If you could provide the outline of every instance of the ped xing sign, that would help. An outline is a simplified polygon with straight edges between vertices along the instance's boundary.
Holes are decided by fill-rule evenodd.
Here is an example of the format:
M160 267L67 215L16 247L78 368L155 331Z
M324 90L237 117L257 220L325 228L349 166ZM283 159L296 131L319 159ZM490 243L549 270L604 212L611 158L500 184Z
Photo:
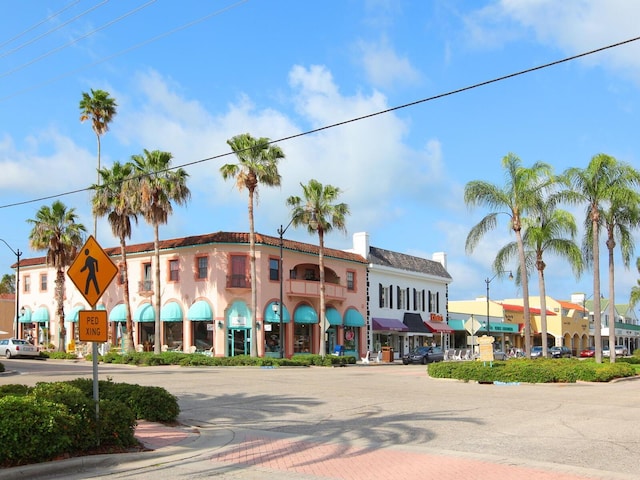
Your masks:
M104 343L108 341L108 323L106 310L79 310L78 327L79 341Z

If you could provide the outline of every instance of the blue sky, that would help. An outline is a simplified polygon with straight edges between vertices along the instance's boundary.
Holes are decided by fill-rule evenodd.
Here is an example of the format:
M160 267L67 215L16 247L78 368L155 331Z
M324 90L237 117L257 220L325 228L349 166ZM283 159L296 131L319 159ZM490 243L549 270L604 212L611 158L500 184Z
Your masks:
M26 0L0 6L0 236L26 257L40 255L28 249L29 220L47 200L32 200L81 189L95 182L96 138L88 123L80 124L78 103L84 90L105 89L118 101L118 113L102 141L102 165L125 160L144 149L172 151L175 165L184 165L230 152L225 140L244 132L274 140L424 99L639 36L640 4L623 0L559 2L554 0L500 1L305 0L175 1ZM282 186L278 189L261 188L256 209L256 231L276 236L277 227L288 222L287 196L301 194L300 184L312 178L340 187L351 210L346 233L332 232L327 239L328 247L350 248L353 233L367 231L374 246L429 258L435 252L447 252L451 300L484 295L495 252L511 239L506 220L468 256L463 249L467 233L488 211L467 209L463 201L464 185L474 179L503 184L502 157L512 151L527 165L544 160L557 171L586 166L593 155L603 152L638 167L640 147L640 42L633 43L539 71L280 143L287 157L281 164ZM186 208L177 208L160 235L165 238L219 231L248 231L247 196L219 176L220 165L236 160L229 156L186 166L193 198ZM558 298L568 298L572 292L592 292L590 273L576 280L565 263L548 257L547 293ZM85 192L60 197L66 205L76 208L82 222L91 230L90 196ZM625 301L638 276L634 266L628 271L617 265L617 300ZM491 298L512 297L521 294L514 283L497 278L491 282ZM98 239L103 247L118 245L104 221L99 224ZM8 272L15 258L4 245L0 246L0 272ZM131 242L152 240L152 230L141 221ZM290 227L286 237L315 243L317 239ZM572 209L581 225L584 208ZM537 294L537 279L532 278L531 295Z

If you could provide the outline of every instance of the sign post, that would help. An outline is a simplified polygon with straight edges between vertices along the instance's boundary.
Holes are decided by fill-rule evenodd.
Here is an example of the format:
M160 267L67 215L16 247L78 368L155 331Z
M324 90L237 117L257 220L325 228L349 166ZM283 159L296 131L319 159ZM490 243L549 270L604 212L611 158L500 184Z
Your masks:
M79 291L90 305L92 310L79 311L79 340L92 342L93 384L93 394L96 411L96 420L99 421L98 360L98 351L97 342L108 342L108 324L106 311L96 310L96 304L108 287L119 270L110 258L97 242L93 236L90 235L66 273Z

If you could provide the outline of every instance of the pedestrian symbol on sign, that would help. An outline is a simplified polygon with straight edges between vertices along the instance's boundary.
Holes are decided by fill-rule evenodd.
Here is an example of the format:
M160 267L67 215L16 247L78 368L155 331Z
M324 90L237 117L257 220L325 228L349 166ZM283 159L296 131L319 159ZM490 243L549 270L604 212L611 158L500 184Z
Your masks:
M91 306L95 306L99 298L102 296L117 273L118 269L110 258L98 244L92 236L90 236L69 268L67 273L79 291L89 303Z
M97 295L101 294L99 288L97 281L96 274L98 271L98 262L95 258L90 255L90 251L88 248L83 251L87 258L86 258L84 266L80 270L80 272L85 272L83 271L88 270L86 282L85 284L84 295L89 295L89 290L90 284L93 284Z

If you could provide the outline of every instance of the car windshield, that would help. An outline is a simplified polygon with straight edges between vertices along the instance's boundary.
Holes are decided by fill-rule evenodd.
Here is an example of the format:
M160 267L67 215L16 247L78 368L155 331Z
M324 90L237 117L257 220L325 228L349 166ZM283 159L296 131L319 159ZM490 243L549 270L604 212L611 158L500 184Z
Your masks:
M18 339L12 341L12 343L16 345L24 345L28 343L26 340L16 340Z
M533 348L532 346L532 351L541 351L542 349L542 347L540 346L534 346Z
M411 352L413 354L419 354L421 355L429 352L429 348L427 347L416 347L418 348L414 348Z

